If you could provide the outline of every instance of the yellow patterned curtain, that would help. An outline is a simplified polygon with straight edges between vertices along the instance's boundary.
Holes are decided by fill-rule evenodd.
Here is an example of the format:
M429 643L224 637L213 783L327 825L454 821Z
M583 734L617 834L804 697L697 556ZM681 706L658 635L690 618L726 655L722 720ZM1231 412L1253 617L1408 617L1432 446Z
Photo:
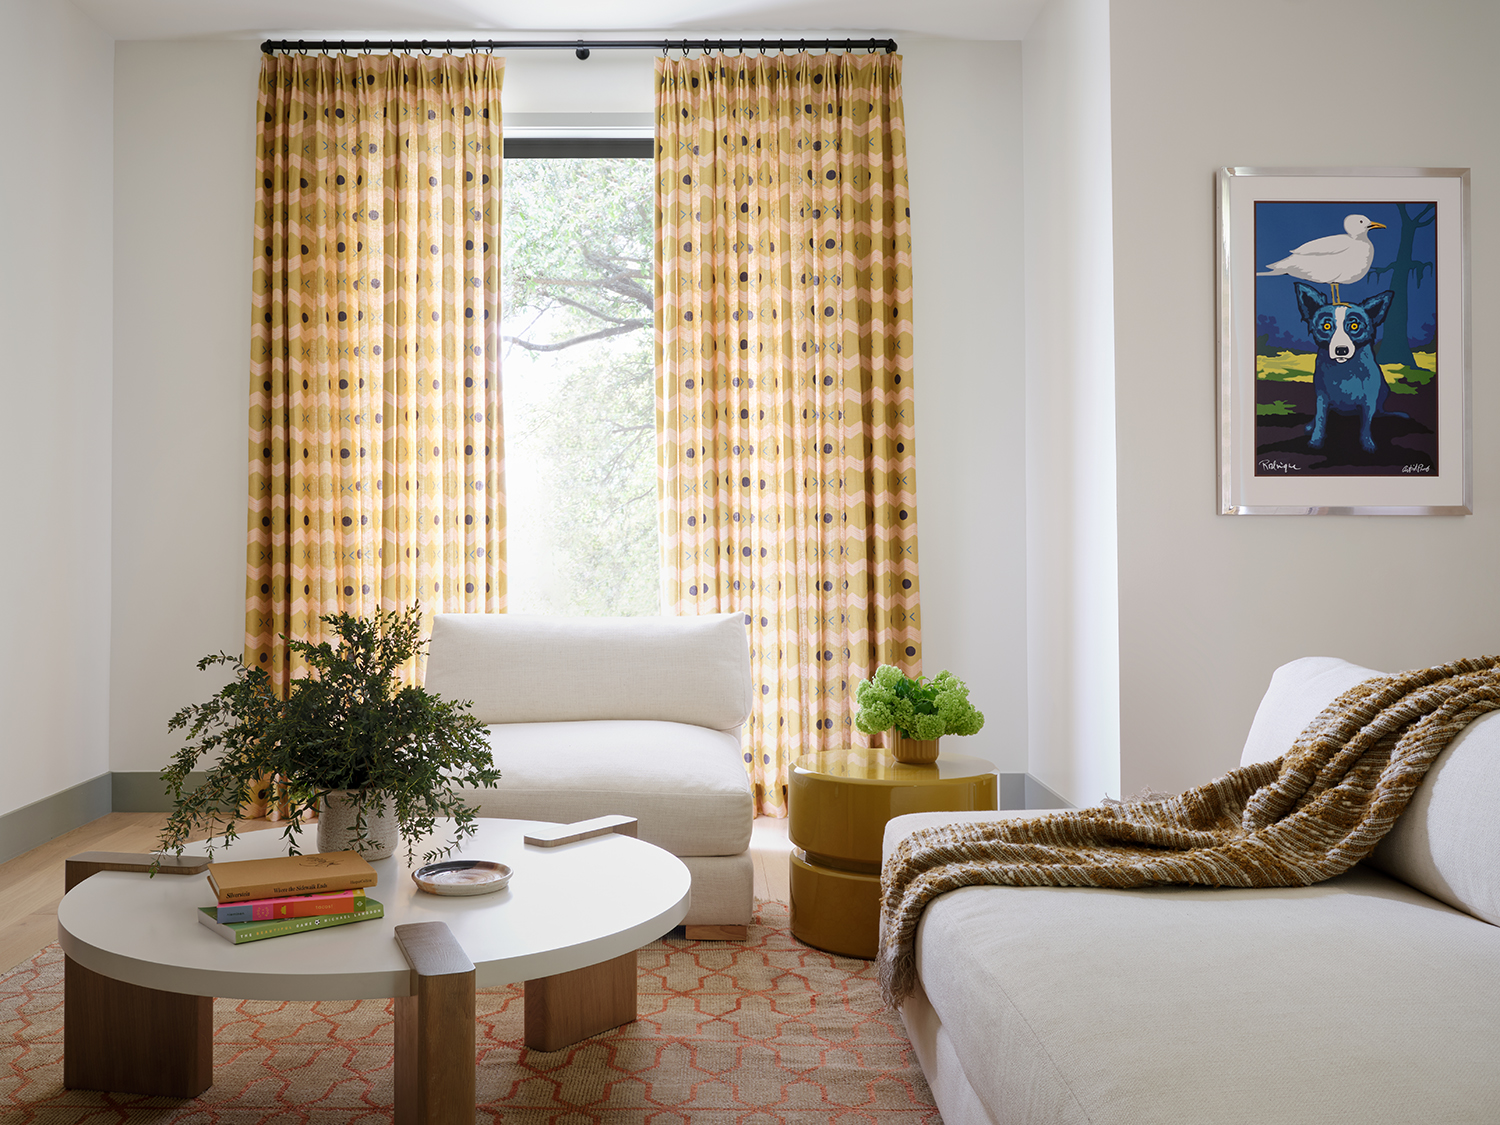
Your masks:
M499 331L503 60L485 54L320 56L269 55L262 64L258 105L245 661L267 669L281 692L301 669L280 638L323 641L320 615L343 611L365 615L419 601L427 612L503 611L505 594L505 529Z
M909 220L899 55L794 55L658 60L657 275L658 422L665 602L675 613L743 611L749 623L756 702L746 732L746 758L762 814L784 815L788 764L803 753L864 742L851 723L854 686L883 662L920 672L911 362Z

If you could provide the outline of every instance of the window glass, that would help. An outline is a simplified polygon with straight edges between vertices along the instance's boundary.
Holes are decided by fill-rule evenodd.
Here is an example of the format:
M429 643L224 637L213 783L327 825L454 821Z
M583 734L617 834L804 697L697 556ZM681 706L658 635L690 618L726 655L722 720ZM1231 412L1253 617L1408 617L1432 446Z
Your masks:
M656 483L653 318L653 165L650 141L592 143L599 156L585 155L591 142L530 142L525 147L507 142L504 182L502 376L506 450L508 609L517 613L638 615L660 613Z

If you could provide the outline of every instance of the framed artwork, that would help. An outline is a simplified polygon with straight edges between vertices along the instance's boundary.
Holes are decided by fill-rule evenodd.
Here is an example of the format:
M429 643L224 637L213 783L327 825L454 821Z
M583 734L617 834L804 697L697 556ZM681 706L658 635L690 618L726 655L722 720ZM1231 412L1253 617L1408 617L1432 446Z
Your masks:
M1463 515L1472 512L1468 258L1468 169L1263 169L1234 167L1218 173L1219 512L1226 515L1305 514Z

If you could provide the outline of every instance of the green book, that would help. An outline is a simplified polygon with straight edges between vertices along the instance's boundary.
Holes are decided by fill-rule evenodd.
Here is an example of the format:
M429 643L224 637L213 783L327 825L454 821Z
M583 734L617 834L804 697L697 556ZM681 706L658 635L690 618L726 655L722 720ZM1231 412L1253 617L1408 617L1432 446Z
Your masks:
M384 916L384 907L379 901L366 897L362 908L348 913L274 919L236 923L222 923L217 920L217 909L213 907L199 907L199 922L236 945L260 940L380 918Z

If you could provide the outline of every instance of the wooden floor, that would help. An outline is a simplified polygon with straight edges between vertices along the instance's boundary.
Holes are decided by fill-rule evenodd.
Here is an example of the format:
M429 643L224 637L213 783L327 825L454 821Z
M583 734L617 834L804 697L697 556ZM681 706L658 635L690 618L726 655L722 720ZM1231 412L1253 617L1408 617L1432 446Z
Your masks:
M789 867L791 847L788 835L789 819L758 817L753 824L750 850L755 866L755 893L757 900L789 902Z
M121 813L111 813L0 865L0 973L7 972L56 939L56 909L62 896L64 860L83 851L151 852L167 817L165 813ZM753 826L751 852L755 868L755 893L758 899L788 901L788 843L786 819L758 818ZM240 825L240 831L283 827L275 822L250 822Z

